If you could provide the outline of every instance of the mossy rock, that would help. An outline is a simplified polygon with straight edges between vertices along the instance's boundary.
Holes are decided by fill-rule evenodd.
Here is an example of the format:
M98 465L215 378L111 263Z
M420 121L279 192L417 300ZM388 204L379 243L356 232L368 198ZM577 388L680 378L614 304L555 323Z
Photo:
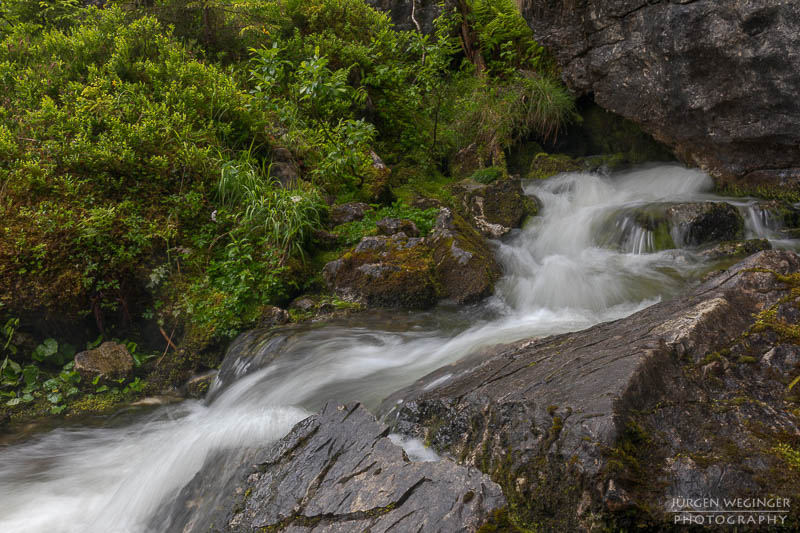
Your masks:
M440 288L441 296L459 304L467 304L477 302L493 293L495 284L502 275L502 271L485 239L462 217L446 208L441 210L434 231L429 240L429 245L432 249L435 270Z
M475 228L487 237L497 238L520 226L528 216L537 212L536 203L531 203L524 193L519 179L506 178L496 180L486 184L469 179L454 184L452 188L453 194L459 201L461 211L470 221Z
M544 179L563 172L574 172L583 170L584 167L580 159L564 154L550 154L542 152L535 155L532 161L527 173L524 177L528 179Z
M396 308L423 309L433 306L438 299L438 293L433 261L429 250L420 239L380 237L365 237L353 251L345 254L340 258L325 265L323 275L329 288L339 296L347 300L362 302L369 306Z

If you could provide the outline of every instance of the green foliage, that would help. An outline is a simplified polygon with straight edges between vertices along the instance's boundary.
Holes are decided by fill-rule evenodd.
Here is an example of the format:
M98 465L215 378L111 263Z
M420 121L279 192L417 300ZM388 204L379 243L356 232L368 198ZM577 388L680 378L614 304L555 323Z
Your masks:
M367 235L374 235L377 231L376 223L383 218L391 218L408 219L415 223L422 237L426 236L432 229L439 211L436 207L424 210L405 205L398 201L391 206L374 209L366 213L363 220L351 222L337 226L334 230L341 238L342 243L347 247L354 245Z
M503 169L495 166L490 167L476 170L470 177L470 179L483 184L487 184L491 183L500 178L503 177L504 173Z
M234 218L235 222L243 224L250 230L250 234L263 234L271 244L282 252L281 262L285 262L292 253L302 255L304 246L310 238L312 232L320 226L320 215L324 208L321 198L314 188L305 187L292 190L286 189L247 161L228 161L222 165L217 191L221 205L233 211L238 210Z
M545 73L548 68L552 69L552 62L547 56L544 48L535 41L532 31L522 16L513 0L468 0L466 3L469 10L467 21L477 32L477 43L490 74L496 76L513 76L518 69L525 69Z

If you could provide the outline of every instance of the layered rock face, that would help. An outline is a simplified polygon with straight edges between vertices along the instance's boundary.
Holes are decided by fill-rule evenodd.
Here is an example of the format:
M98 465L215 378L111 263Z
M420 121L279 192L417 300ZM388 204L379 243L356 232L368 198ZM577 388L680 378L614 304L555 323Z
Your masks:
M506 504L500 487L476 469L459 465L449 460L414 462L387 437L389 431L362 407L329 404L320 413L301 422L283 439L262 449L241 451L211 458L171 507L162 509L155 521L159 530L191 532L224 531L228 532L283 531L295 533L378 532L475 532L492 511Z
M800 3L790 0L738 0L722 2L711 0L581 0L575 1L519 0L520 8L539 40L555 54L568 87L582 94L592 94L599 105L632 120L670 147L686 162L698 165L725 182L751 191L779 189L798 195L800 188L800 69Z
M800 502L800 486L793 457L800 445L798 390L789 386L800 369L800 255L784 251L764 251L712 277L684 297L658 304L627 318L574 333L502 345L435 372L385 400L383 410L401 433L414 435L488 473L501 484L517 519L544 531L592 530L600 525L626 529L668 527L675 511L673 498L735 498L773 494ZM800 524L800 511L792 510L785 523Z

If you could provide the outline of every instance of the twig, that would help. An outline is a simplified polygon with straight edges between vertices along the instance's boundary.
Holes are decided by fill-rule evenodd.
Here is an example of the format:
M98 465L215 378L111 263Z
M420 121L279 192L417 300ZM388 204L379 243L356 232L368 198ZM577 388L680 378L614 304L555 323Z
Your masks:
M161 357L157 360L155 367L159 366L161 362L168 352L169 348L172 347L177 352L177 348L171 339L175 331L174 327L169 337L166 334L166 333L162 327L159 327L160 332L167 342L167 346L165 348L164 352Z

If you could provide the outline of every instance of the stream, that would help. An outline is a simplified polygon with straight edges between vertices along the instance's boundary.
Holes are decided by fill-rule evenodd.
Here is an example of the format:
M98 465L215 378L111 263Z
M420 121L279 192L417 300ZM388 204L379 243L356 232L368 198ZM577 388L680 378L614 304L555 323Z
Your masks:
M619 319L677 294L718 266L691 249L656 250L657 235L636 224L635 209L660 202L717 201L724 199L709 192L713 185L707 174L675 165L657 165L606 175L570 173L524 186L542 203L541 215L494 245L505 272L494 296L477 306L458 308L442 305L428 312L368 312L320 324L291 325L278 330L246 332L231 345L219 375L205 402L191 400L109 418L102 427L67 425L0 449L0 531L7 533L140 533L161 531L151 526L151 517L196 474L209 454L217 450L259 445L286 435L293 425L330 401L359 401L372 410L390 393L483 347L504 342L583 329L601 322ZM747 238L769 238L775 247L795 247L797 243L782 239L769 215L749 199L725 199L743 213ZM426 454L414 442L414 457Z

